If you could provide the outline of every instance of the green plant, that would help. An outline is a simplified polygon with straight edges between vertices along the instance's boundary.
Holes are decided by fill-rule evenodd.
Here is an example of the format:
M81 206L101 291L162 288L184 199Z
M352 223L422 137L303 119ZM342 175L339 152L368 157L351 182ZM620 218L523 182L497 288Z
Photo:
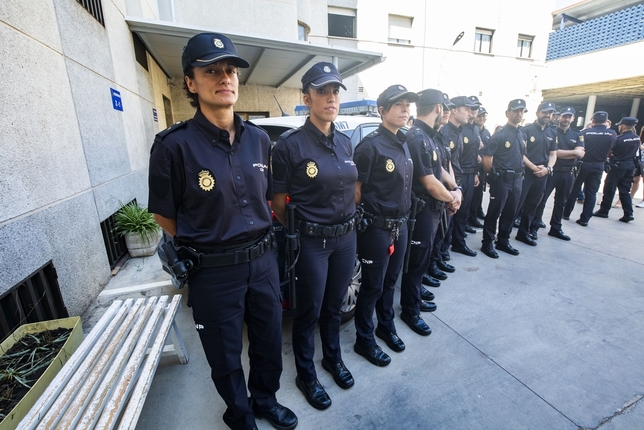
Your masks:
M149 234L157 232L160 230L160 226L156 222L152 214L148 212L147 208L140 206L137 202L132 202L122 206L116 214L115 217L115 224L117 232L122 234L131 233L137 233L142 240Z

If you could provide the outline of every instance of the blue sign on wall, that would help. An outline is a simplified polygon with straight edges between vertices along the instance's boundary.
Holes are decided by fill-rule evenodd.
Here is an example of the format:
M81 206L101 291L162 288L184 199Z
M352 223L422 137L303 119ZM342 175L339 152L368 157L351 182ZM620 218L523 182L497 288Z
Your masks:
M110 88L111 95L113 107L114 109L119 111L123 111L123 107L120 92L112 88Z
M152 108L154 122L158 122L158 118L157 111L155 108Z

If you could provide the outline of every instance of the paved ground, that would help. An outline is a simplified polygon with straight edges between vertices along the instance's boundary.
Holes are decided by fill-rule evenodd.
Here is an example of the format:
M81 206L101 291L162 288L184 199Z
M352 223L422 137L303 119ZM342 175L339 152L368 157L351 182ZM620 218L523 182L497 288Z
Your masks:
M300 429L644 429L644 209L635 209L636 220L628 225L617 221L622 210L612 209L608 220L593 218L586 229L574 223L581 209L577 204L570 221L564 221L564 231L573 238L570 243L551 238L542 229L535 249L513 240L512 244L522 252L517 258L504 253L495 261L481 254L474 258L454 254L451 262L458 268L440 288L434 289L438 311L423 315L434 332L427 338L415 334L397 318L398 331L408 348L400 355L382 347L393 357L390 366L378 369L352 351L356 333L351 322L342 327L341 338L344 361L356 379L355 387L345 391L335 385L330 375L319 366L319 338L316 356L320 379L334 402L327 411L318 411L309 406L294 384L295 374L290 339L292 322L284 320L283 371L278 400L298 413ZM181 366L174 357L163 357L138 425L138 429L225 429L221 417L225 408L210 379L208 367L194 328L190 309L184 305L177 318L190 354L190 363ZM167 280L155 256L150 259L130 259L83 318L86 330L92 326L114 297L135 297L145 294L176 294L172 287L162 286L128 294L118 290ZM468 237L469 247L479 250L481 233ZM260 429L272 428L264 421L257 421Z

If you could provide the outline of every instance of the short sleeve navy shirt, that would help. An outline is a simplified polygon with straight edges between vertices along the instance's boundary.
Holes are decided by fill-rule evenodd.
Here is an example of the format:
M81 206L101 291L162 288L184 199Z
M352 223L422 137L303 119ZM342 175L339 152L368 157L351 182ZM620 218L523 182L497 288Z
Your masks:
M358 171L358 181L362 183L361 190L361 200L367 212L376 215L391 218L396 218L404 216L409 212L411 205L411 187L413 171L413 163L405 138L405 134L400 131L395 135L381 124L377 130L365 137L357 146L353 157Z
M560 128L557 128L557 133L558 149L565 150L573 150L577 147L584 147L584 142L580 132L569 127L565 132ZM577 159L564 159L558 157L555 166L558 167L572 167L577 163Z
M635 156L640 148L641 142L639 138L633 131L629 130L624 133L619 135L613 148L611 160L622 162L633 162Z
M541 126L536 122L522 128L526 138L526 156L534 165L547 165L549 158L549 151L557 151L557 136L553 129L549 126L547 126L542 130Z
M441 128L440 133L444 136L451 154L451 162L457 182L462 174L461 161L461 157L463 149L463 142L462 127L458 127L449 122Z
M467 123L463 125L462 134L463 150L460 159L460 167L463 169L471 169L476 168L479 147L481 142L481 138L479 128L474 124Z
M271 199L269 164L271 142L267 134L257 127L244 122L239 116L235 115L235 138L231 146L228 132L218 128L208 121L198 109L193 119L157 134L151 150L149 173L149 211L171 219L176 219L177 228L176 236L181 242L197 247L246 242L259 236L272 226L271 213L267 201Z
M418 179L425 176L434 175L440 182L442 179L442 164L441 155L436 143L436 133L432 127L417 119L406 135L406 140L413 163L413 173L412 192L417 196L428 196L428 191Z
M326 137L308 118L303 126L295 130L284 133L277 141L272 154L273 190L277 193L288 193L290 202L296 204L296 217L302 220L329 225L345 223L355 215L355 187L358 175L353 159L350 139L342 133L336 132L333 123L330 135Z
M493 156L493 167L497 170L513 170L518 172L523 170L523 156L526 150L526 143L525 136L521 130L508 124L506 124L489 139L488 143L484 149L483 155Z
M588 129L582 130L586 151L582 161L587 162L605 162L617 139L617 135L615 131L606 127L605 125L597 125Z

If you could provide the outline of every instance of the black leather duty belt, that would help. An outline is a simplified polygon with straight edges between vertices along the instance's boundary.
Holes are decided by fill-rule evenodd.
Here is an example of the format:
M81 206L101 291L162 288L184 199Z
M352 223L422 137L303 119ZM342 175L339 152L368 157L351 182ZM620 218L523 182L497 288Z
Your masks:
M348 221L342 224L330 225L326 225L302 220L296 219L295 224L296 229L299 230L300 234L304 236L315 237L336 237L341 236L355 229L357 220L356 215Z
M575 166L554 166L553 169L554 172L572 172L575 168Z
M249 246L242 247L238 249L233 249L223 253L210 254L200 252L189 247L183 247L183 251L189 259L191 259L197 268L210 267L220 267L229 266L247 263L261 256L273 247L276 242L272 230L269 231Z
M399 229L405 225L408 220L408 216L393 219L376 216L372 218L371 225L378 228L391 231L395 229Z
M463 168L462 170L462 174L475 174L479 173L480 170L479 167L476 167L472 168Z
M520 178L524 176L524 171L504 170L499 170L500 176L502 178L506 180L511 180Z

